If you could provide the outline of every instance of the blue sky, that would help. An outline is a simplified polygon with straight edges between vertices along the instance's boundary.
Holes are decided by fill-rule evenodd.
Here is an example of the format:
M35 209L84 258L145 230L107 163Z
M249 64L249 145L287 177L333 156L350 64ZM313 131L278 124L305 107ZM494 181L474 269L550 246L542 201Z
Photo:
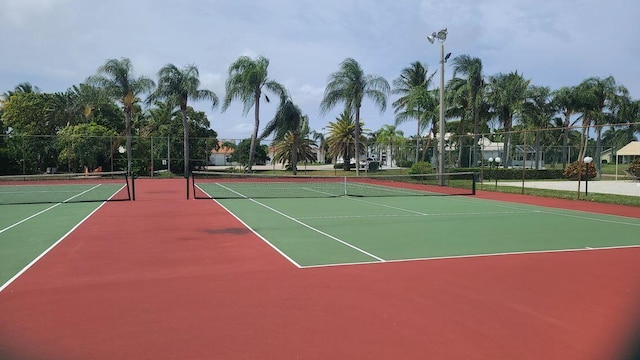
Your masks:
M269 76L287 87L294 101L311 119L311 128L319 131L335 118L341 108L321 116L319 106L328 77L346 57L352 57L360 63L366 73L383 76L391 83L404 67L415 61L423 61L431 71L438 69L439 47L426 42L427 35L444 27L450 32L444 47L454 56L465 54L482 59L486 76L518 70L535 85L556 89L566 85L576 85L588 77L613 75L619 84L626 86L635 100L640 96L640 70L637 64L640 57L640 27L637 22L640 3L626 0L595 1L591 0L449 0L445 1L397 0L127 0L0 0L0 30L2 45L0 60L0 93L26 80L46 92L62 91L83 81L108 59L126 57L132 60L136 73L156 79L157 70L170 62L179 67L194 63L199 69L202 87L212 90L222 99L229 65L241 55L262 55L270 59ZM253 125L253 115L243 116L241 103L233 103L224 114L204 103L192 103L195 109L205 111L220 139L249 138ZM363 105L363 120L367 129L374 130L394 122L391 96L387 110L382 114L367 100ZM265 124L272 118L276 103L262 105L261 124ZM400 126L407 136L415 133L415 122ZM452 69L447 66L444 79L450 80Z

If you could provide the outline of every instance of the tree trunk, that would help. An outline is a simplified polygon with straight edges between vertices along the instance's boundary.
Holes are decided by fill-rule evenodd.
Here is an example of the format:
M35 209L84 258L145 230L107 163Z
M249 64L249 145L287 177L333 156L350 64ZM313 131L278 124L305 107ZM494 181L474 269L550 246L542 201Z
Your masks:
M258 130L259 130L259 112L261 91L257 90L255 94L254 115L254 127L251 139L250 148L247 171L252 173L252 168L254 161L254 157L256 146Z
M131 122L131 111L125 109L126 144L127 150L127 173L130 178L133 174L132 173L132 145Z
M596 129L597 138L595 154L593 156L597 173L597 178L601 178L601 163L602 141L602 126L597 126Z
M563 125L563 136L562 155L562 159L563 169L566 169L567 163L569 162L568 155L568 146L570 119L571 114L567 112L566 114L565 112L565 119Z
M298 156L297 151L298 147L297 144L298 140L298 135L295 133L293 133L293 137L291 153L291 157L292 171L293 175L297 175L297 168Z
M360 122L360 107L356 107L355 122L355 129L354 133L355 139L355 152L356 172L356 176L359 176L359 146L360 126L359 128Z
M190 157L189 150L189 127L187 115L186 107L181 109L183 127L183 131L184 163L184 177L187 178L189 177L189 168L190 170L189 161Z

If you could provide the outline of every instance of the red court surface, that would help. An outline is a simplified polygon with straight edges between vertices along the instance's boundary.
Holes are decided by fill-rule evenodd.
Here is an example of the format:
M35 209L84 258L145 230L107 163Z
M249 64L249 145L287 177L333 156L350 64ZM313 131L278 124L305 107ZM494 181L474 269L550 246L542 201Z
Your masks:
M136 183L136 202L108 203L17 280L0 293L0 358L7 359L608 359L621 358L632 342L640 314L640 248L539 254L530 254L317 268L297 269L213 201L184 199L184 180L141 180ZM569 206L583 203L554 201L550 206ZM494 194L501 200L515 199L503 194ZM480 192L478 197L491 198L491 193Z

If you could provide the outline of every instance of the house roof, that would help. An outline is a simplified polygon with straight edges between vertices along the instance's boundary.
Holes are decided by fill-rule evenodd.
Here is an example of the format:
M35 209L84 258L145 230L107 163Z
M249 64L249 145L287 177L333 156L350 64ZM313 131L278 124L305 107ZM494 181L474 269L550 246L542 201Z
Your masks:
M640 155L640 141L633 141L623 147L619 150L616 152L617 156L634 155Z

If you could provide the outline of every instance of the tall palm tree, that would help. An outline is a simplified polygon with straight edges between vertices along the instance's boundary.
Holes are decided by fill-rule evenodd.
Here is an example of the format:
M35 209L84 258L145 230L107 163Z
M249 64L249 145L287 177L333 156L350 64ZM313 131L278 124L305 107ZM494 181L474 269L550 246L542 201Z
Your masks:
M585 100L581 109L583 126L583 134L586 140L590 126L595 124L596 136L596 149L594 155L597 176L601 175L601 159L600 159L602 143L602 128L604 125L614 123L617 116L618 106L624 98L628 98L629 94L628 90L623 86L617 84L613 75L603 79L596 77L589 78L585 80L577 86L577 90L583 95ZM584 141L579 159L583 159L585 155L587 142Z
M226 82L226 95L222 107L222 111L226 111L232 100L237 99L243 103L243 111L245 116L252 107L254 108L254 128L252 133L248 165L247 171L251 172L254 161L254 154L257 144L258 133L260 122L259 118L260 106L260 100L265 90L275 94L280 97L283 102L287 96L287 92L284 86L273 80L268 77L268 70L269 60L261 55L254 60L246 56L241 56L235 62L231 64L228 70L228 78ZM265 95L265 100L269 103L269 98Z
M189 99L194 100L209 100L214 108L218 105L218 98L214 92L204 89L199 89L200 84L198 68L194 65L188 65L181 69L172 64L167 64L158 71L158 86L155 92L149 97L148 101L161 100L167 100L173 104L177 104L181 112L183 128L183 137L184 177L189 177L190 170L189 161L189 126L187 113L188 103Z
M324 96L320 106L321 113L325 114L339 103L344 103L346 108L351 109L355 114L355 122L358 126L354 127L355 154L356 166L356 175L359 175L360 135L360 111L364 97L370 98L379 108L382 113L386 108L387 96L390 90L390 86L386 80L379 76L369 74L365 75L359 63L350 57L341 62L339 71L335 72L329 76L327 87L325 89Z
M151 91L155 85L152 80L144 76L136 77L133 71L133 66L129 58L123 58L121 59L110 59L97 69L97 74L88 78L86 82L101 88L114 100L121 103L125 116L126 146L128 166L127 170L130 175L132 174L132 152L131 123L134 106L139 100L138 96L144 93Z
M291 142L291 162L293 175L297 175L297 154L298 144L301 140L303 132L303 126L305 123L305 116L303 116L301 110L289 99L285 99L280 105L273 119L268 123L259 138L263 139L275 133L274 144L284 140L288 136Z
M404 68L398 78L393 81L393 87L392 94L401 96L392 104L396 115L396 125L411 119L417 120L416 151L415 162L418 162L418 152L421 135L421 131L424 125L425 112L434 111L436 102L429 96L431 93L429 89L431 82L435 72L429 75L427 66L417 61Z
M535 130L535 136L534 144L535 154L535 168L539 170L539 165L542 159L541 143L542 131L550 127L552 118L556 111L552 99L552 95L551 91L548 87L530 86L525 104L524 104L522 113L523 125L525 129L525 135L527 130ZM527 149L525 147L523 155L523 166L526 166ZM526 146L526 138L525 143Z
M477 164L478 158L478 150L480 119L480 113L483 98L482 93L484 89L484 80L482 72L482 62L480 58L473 58L468 55L460 55L453 59L453 75L454 79L458 74L465 76L468 101L471 111L471 115L473 122L473 146L471 164Z
M513 125L514 115L521 111L523 105L527 94L527 89L531 80L525 80L523 76L516 71L508 74L500 73L489 78L489 100L493 109L499 120L503 124L505 133L504 140L504 166L507 167L511 165L510 141L510 137Z
M554 105L562 115L563 121L562 126L563 130L562 135L562 162L563 168L566 168L568 160L568 156L569 136L571 129L572 120L571 119L573 115L575 115L580 107L580 100L575 87L564 86L553 92L553 99Z

